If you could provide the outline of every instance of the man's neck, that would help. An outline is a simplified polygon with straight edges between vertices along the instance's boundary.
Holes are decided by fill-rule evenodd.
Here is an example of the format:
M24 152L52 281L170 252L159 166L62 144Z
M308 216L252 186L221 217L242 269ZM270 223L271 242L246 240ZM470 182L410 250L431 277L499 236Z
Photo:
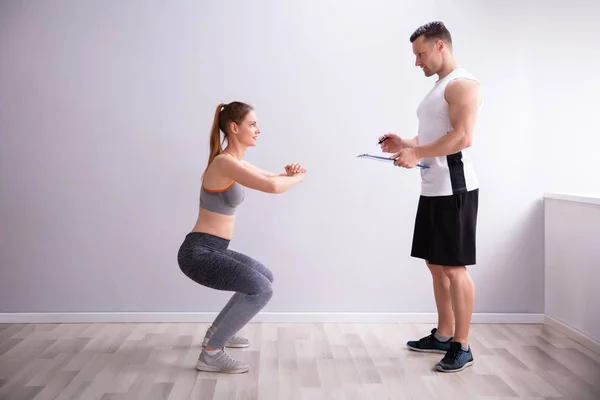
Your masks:
M444 63L444 67L437 73L439 79L441 80L453 71L458 67L457 63L452 59L448 59L446 63Z

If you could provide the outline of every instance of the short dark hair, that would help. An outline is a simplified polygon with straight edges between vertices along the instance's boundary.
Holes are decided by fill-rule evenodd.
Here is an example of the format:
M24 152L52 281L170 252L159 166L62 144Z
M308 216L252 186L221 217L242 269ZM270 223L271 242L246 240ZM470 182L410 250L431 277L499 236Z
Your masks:
M441 40L450 45L452 45L452 40L451 35L445 25L442 21L433 21L425 24L421 26L414 31L410 37L410 42L412 43L419 37L423 35L426 39L430 39Z

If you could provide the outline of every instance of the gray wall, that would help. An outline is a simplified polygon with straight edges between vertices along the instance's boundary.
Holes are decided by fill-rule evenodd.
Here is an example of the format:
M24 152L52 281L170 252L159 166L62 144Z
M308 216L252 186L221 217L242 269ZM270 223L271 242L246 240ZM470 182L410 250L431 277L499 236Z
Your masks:
M419 190L418 170L404 170L355 158L355 154L376 150L376 136L388 131L410 136L417 131L416 106L434 82L415 68L408 36L421 22L443 18L453 33L458 60L481 79L486 101L472 152L481 181L478 266L470 269L477 285L476 312L543 312L543 239L541 194L549 188L560 190L570 177L569 190L582 190L599 181L590 169L595 156L586 144L598 123L591 112L592 93L585 88L597 82L598 55L589 49L597 34L589 10L566 12L555 4L543 9L552 15L539 23L540 10L533 5L486 5L474 0L449 3L373 1L370 5L338 1L322 2L256 2L130 1L126 2L0 1L0 312L218 311L229 294L200 287L186 278L176 265L177 248L196 220L201 172L205 165L213 113L218 102L245 101L255 105L263 132L258 146L247 153L248 160L265 169L281 170L287 162L301 162L310 170L305 183L280 196L251 192L240 211L232 247L264 262L276 274L275 295L265 312L434 312L430 277L422 262L408 257ZM573 131L580 135L578 148L565 148ZM560 97L568 82L568 94L577 100Z

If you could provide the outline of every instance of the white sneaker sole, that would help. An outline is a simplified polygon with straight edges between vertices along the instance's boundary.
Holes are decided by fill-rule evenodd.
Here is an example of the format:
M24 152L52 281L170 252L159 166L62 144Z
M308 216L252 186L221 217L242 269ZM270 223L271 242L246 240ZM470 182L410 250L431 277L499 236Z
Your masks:
M229 348L246 348L250 346L249 342L248 344L226 344L225 346Z
M244 373L249 371L249 367L241 367L236 369L230 370L222 370L217 367L208 365L200 361L198 361L195 366L196 370L204 372L215 372L222 373L235 374Z
M443 369L438 365L435 366L435 369L440 372L449 373L458 372L462 371L468 367L472 366L474 362L474 360L469 362L468 362L462 367L458 369L450 370L445 370Z
M246 348L250 346L250 344L249 343L245 344L238 344L226 343L225 347L230 348ZM205 346L209 343L207 342L203 342L202 345L202 347L207 347Z
M427 353L434 353L441 354L445 354L448 352L445 350L427 349L421 349L412 347L407 344L407 348L413 351Z

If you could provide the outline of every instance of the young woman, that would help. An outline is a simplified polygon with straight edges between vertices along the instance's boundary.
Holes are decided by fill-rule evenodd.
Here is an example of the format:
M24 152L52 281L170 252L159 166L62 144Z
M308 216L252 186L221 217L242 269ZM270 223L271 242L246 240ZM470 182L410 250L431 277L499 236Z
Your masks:
M248 340L236 335L268 302L272 295L273 276L270 270L259 262L245 255L228 249L234 230L236 208L244 201L244 189L248 188L270 193L283 193L304 180L306 169L298 164L286 165L284 173L272 173L258 168L243 160L247 148L255 146L260 132L254 110L250 105L238 101L227 104L221 104L217 107L210 139L210 154L208 164L203 176L200 195L200 207L197 221L192 231L185 238L178 252L178 263L183 273L191 279L204 286L215 289L235 292L206 333L203 344L203 348L195 368L201 371L232 373L241 373L249 371L249 365L232 359L224 352L224 347L249 347ZM221 145L221 131L228 144L224 150Z

